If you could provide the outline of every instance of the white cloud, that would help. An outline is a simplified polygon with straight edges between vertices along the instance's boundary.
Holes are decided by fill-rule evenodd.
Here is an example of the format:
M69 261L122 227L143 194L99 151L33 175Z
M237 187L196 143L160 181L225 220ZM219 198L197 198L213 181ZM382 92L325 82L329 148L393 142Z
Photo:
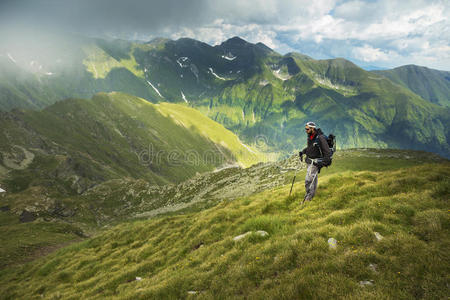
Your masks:
M15 1L10 1L0 9L0 29L8 31L17 27L6 28L7 20L29 20L27 24L34 28L36 20L48 20L48 25L53 28L68 26L71 31L90 31L96 33L101 31L115 37L141 39L160 36L173 38L190 37L212 44L217 44L229 38L237 35L252 42L261 42L276 50L284 52L294 49L315 58L339 56L350 59L387 63L392 65L400 62L424 64L434 61L433 66L440 64L442 68L450 70L450 60L447 55L450 38L450 2L446 0L297 0L192 0L188 1L166 0L131 0L127 2L119 0L73 1L23 0L20 5Z
M366 62L383 61L387 61L393 58L393 56L397 56L398 55L394 51L390 51L386 52L382 50L379 48L374 48L371 46L366 44L362 47L355 47L352 51L353 57L359 60Z
M219 44L225 40L234 36L239 36L253 43L261 42L271 48L276 49L282 47L289 48L276 38L277 33L264 25L256 24L248 24L241 26L233 24L225 23L223 19L216 19L211 25L195 28L188 28L184 27L171 35L171 38L176 39L182 37L189 37L203 41L213 45Z

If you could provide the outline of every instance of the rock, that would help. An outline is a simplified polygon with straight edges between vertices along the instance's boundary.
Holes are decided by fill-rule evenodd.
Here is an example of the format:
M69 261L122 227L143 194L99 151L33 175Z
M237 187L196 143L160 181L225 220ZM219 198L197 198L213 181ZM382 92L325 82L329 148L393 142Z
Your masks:
M374 284L373 282L375 281L371 280L366 280L364 281L360 281L359 284L361 287L370 286Z
M140 277L136 277L135 280L137 281L141 281L143 279Z
M72 209L68 208L66 209L65 209L61 212L61 216L64 217L71 217L75 215L75 211Z
M384 238L380 233L376 232L374 232L375 236L378 241L380 241Z
M4 189L0 188L0 193L5 193L6 191Z
M337 245L337 240L333 238L329 238L328 240L328 244L331 250L332 249L336 249Z
M377 265L375 264L370 263L368 267L369 269L375 273L377 273L377 269L376 271Z
M260 235L262 237L268 236L269 234L269 233L265 231L259 230L260 231L256 231L256 234Z
M196 291L189 291L186 293L193 295L199 293Z
M201 242L199 243L193 247L194 250L198 249L204 246L204 244L205 243Z
M5 206L0 207L0 211L4 212L9 211L10 211L10 207L7 205Z
M35 214L26 210L23 210L19 218L20 220L20 222L24 223L28 222L32 222L37 219L36 214Z
M232 239L235 241L239 241L241 240L248 235L252 233L253 232L249 231L245 233L237 236Z
M248 235L253 233L252 231L249 231L245 233L237 236L233 238L234 241L238 241L242 239ZM254 233L256 234L262 237L269 236L269 233L265 231L261 230L259 230Z

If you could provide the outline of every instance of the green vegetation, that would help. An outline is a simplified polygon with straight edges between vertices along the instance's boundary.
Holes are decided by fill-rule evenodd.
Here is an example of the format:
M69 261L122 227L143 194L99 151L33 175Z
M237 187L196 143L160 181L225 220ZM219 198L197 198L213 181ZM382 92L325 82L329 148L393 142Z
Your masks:
M304 142L302 127L307 120L315 120L326 133L331 132L340 138L338 146L342 148L367 147L412 149L431 151L450 158L449 110L447 106L449 90L447 73L418 67L405 67L380 73L368 72L344 59L316 60L297 53L292 53L282 56L260 43L252 44L236 37L214 47L195 40L184 38L174 41L163 39L157 39L145 44L116 40L109 41L94 39L71 37L61 48L49 61L58 56L65 57L65 63L50 64L53 75L26 72L5 58L0 62L0 87L5 91L0 98L0 109L9 110L15 107L41 108L64 98L87 98L98 92L120 91L137 96L152 102L174 102L187 103L235 133L245 144L267 151L289 155ZM28 64L35 59L32 55L22 62ZM260 136L265 136L262 144Z
M197 175L228 165L247 167L263 159L262 154L242 144L233 133L191 108L176 104L167 104L154 105L143 99L119 93L101 94L95 95L91 100L71 99L59 102L41 111L16 111L2 114L0 118L0 139L0 186L9 192L2 199L2 206L9 207L9 211L4 213L5 218L9 216L16 221L9 227L3 227L4 231L18 233L18 240L10 239L18 247L22 247L23 236L28 237L25 231L26 225L18 224L18 216L24 213L31 213L38 219L56 222L53 230L59 230L57 224L71 224L81 231L89 233L106 224L123 219L137 212L143 196L153 195L152 209L165 206L177 193L173 186ZM55 244L59 240L72 240L73 235L51 237L47 229L37 226L33 231L36 236L43 236L36 240L25 238L30 244L24 251L16 251L7 244L12 253L18 253L11 260L24 253L31 253L33 249ZM189 195L195 195L195 191L190 191Z
M123 59L117 60L111 56L110 56L103 50L99 47L95 45L89 45L83 48L83 50L86 53L87 57L83 62L89 72L93 74L95 79L102 78L104 79L113 68L122 68L124 67L131 72L136 76L140 78L144 78L144 72L136 68L137 64L133 56L129 54L128 59Z
M372 71L375 73L386 77L398 84L409 89L423 98L433 103L448 107L450 106L450 87L449 83L450 77L450 72L434 70L424 67L413 65L407 65L390 70L376 71Z
M407 298L445 298L449 291L447 285L450 218L448 212L450 162L420 153L366 149L355 151L345 151L337 158L330 169L322 169L317 196L305 206L298 206L304 189L301 181L294 186L295 195L288 197L290 184L230 201L225 200L206 210L184 210L177 214L162 215L146 220L122 223L91 239L66 247L44 258L20 267L3 269L0 274L1 298L91 298L95 299L166 298L187 298L191 297L212 298L348 298L352 299ZM333 236L337 241L337 249L330 249L326 241ZM232 238L249 231L254 232L237 242ZM269 235L264 237L257 234L258 229L266 231ZM380 233L383 238L378 241L374 232ZM360 286L364 280L373 284Z
M177 104L156 106L142 99L119 93L97 94L92 100L68 100L57 103L39 112L29 111L6 114L2 117L1 147L4 168L16 168L12 176L5 180L7 190L19 191L44 180L50 180L55 170L62 186L68 185L80 193L90 185L110 179L124 177L141 178L155 184L183 181L199 172L209 171L224 164L238 163L247 166L262 159L261 154L241 144L235 135L223 127L192 109ZM26 158L18 155L22 152L31 156L32 165L28 168L20 165Z
M0 211L0 229L2 233L2 242L0 245L0 254L1 260L0 265L0 269L10 266L17 265L44 255L51 251L75 241L80 241L84 235L82 230L75 226L62 222L48 222L43 219L29 223L19 223L19 218L12 213Z
M157 109L164 115L169 116L176 122L180 123L184 126L210 139L215 143L223 146L235 154L237 161L246 167L261 161L267 161L268 159L255 148L253 149L250 147L243 144L238 137L218 123L212 121L205 118L205 116L198 111L194 109L177 104L165 103L156 104Z

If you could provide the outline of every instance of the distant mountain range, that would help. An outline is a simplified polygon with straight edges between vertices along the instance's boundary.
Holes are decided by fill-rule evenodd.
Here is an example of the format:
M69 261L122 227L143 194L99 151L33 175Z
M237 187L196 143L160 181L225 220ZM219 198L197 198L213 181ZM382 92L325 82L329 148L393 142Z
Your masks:
M450 107L450 72L446 71L440 71L414 65L407 65L390 70L374 71L374 73L384 76L396 83L406 87L423 98L433 103L448 107Z
M153 102L177 102L193 107L237 134L247 144L253 144L263 150L290 153L304 145L305 138L303 126L306 121L315 120L326 133L333 132L338 138L338 147L361 147L406 148L431 151L450 157L449 135L450 114L448 94L449 84L447 73L423 68L413 68L417 74L413 76L409 67L385 71L369 72L344 59L318 60L296 53L280 55L261 43L252 44L238 37L232 38L214 47L198 41L185 38L177 40L157 39L147 43L139 43L116 40L110 41L77 37L65 40L58 45L58 50L51 53L51 57L36 58L29 54L14 53L5 49L0 57L0 108L7 111L16 107L38 109L68 97L88 98L98 92L118 91L141 97ZM423 83L420 87L414 81Z

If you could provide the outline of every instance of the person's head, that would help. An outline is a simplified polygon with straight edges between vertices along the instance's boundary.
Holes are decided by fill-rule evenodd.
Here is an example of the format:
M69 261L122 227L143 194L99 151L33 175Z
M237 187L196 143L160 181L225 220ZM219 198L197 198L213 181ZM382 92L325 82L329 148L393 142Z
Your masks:
M314 133L316 129L316 124L313 122L307 122L305 125L305 130L308 135L310 135Z

